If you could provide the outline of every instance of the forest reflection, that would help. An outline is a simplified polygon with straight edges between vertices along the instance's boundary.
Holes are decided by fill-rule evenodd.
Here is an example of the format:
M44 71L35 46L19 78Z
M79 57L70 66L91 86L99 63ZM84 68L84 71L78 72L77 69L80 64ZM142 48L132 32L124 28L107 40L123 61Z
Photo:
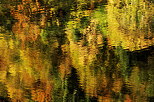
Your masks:
M154 22L154 5L152 0L1 0L0 3L0 102L153 102L154 100Z

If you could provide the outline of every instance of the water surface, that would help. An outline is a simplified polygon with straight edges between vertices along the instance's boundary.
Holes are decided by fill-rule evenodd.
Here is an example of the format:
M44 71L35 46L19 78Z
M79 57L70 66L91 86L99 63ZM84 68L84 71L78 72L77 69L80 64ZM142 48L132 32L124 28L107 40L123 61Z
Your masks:
M0 3L0 102L153 102L154 100L154 9L154 5L152 0L1 0Z

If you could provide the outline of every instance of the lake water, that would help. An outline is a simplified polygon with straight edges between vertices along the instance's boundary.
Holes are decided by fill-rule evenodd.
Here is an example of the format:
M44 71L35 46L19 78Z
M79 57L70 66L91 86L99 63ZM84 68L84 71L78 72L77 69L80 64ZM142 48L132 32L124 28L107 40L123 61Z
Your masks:
M0 3L0 102L154 102L154 4L153 0L1 0Z

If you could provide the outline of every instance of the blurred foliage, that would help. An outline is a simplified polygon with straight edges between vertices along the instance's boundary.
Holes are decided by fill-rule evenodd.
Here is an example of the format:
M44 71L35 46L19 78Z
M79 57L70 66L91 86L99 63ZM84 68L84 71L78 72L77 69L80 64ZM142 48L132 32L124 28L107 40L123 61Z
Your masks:
M0 76L0 97L6 98L10 98L11 102L59 102L105 102L120 101L129 102L131 101L138 102L150 100L154 97L153 86L153 70L154 64L153 49L149 47L153 46L153 5L152 1L134 0L74 0L1 0L0 3L0 69L1 78Z

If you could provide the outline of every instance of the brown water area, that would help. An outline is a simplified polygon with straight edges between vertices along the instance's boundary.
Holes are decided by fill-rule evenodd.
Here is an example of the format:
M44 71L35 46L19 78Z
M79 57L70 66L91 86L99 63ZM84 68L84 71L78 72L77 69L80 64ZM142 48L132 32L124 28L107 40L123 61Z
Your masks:
M0 0L0 102L154 102L154 0Z

